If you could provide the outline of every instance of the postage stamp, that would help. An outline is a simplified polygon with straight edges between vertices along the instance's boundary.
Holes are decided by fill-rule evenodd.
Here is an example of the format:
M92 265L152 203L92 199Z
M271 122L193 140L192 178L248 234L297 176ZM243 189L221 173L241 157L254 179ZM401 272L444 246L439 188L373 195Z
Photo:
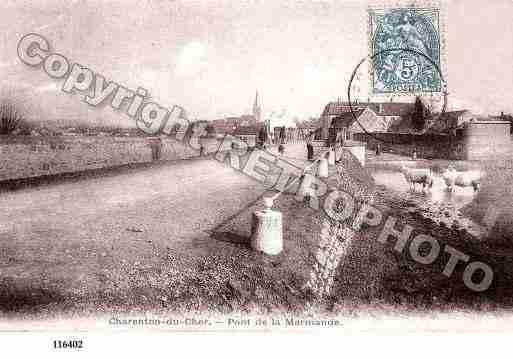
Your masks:
M435 7L429 8L401 7L393 8L368 8L370 53L372 58L371 83L372 94L431 93L441 92L443 79L442 70L442 33L440 23L440 9Z

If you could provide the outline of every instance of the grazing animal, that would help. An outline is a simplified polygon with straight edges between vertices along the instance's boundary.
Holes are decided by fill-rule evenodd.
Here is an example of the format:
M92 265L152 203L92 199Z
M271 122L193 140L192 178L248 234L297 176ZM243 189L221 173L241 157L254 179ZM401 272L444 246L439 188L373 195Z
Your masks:
M422 190L425 191L426 187L432 188L434 180L433 179L433 175L431 169L427 168L409 168L404 166L401 167L401 171L404 176L406 180L410 185L410 187L414 192L416 189L416 185L417 183L422 185Z
M478 170L461 171L457 171L453 168L449 167L442 175L442 176L449 191L453 192L455 186L464 187L468 187L472 186L475 192L479 190L482 176L482 172Z

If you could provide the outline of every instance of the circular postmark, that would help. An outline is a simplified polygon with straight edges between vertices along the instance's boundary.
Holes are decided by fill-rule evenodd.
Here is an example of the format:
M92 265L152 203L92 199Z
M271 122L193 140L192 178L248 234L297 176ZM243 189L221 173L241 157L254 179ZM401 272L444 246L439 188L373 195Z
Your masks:
M379 137L374 133L366 129L359 120L357 114L357 105L352 102L351 95L351 91L354 79L357 75L358 71L367 60L373 65L375 60L386 58L391 59L391 55L397 60L394 62L393 71L394 76L400 79L406 83L411 82L412 84L410 93L413 97L417 93L416 88L414 83L422 70L422 65L421 61L427 63L435 70L435 74L430 78L435 78L439 82L443 100L441 109L437 116L433 116L434 121L438 120L445 113L447 104L447 87L442 73L438 65L428 56L422 52L411 48L390 48L375 53L362 59L354 69L349 82L347 92L349 109L351 113L353 120L358 124L365 134L370 136L377 140L386 143L397 143Z

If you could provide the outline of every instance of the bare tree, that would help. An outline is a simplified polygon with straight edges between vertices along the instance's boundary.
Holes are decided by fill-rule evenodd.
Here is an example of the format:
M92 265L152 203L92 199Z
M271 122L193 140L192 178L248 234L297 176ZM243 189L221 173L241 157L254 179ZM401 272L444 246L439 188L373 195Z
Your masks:
M0 135L6 135L10 134L24 124L25 119L20 108L16 104L16 102L7 98L2 99L4 100L0 100Z
M33 126L28 119L27 116L33 108L32 97L29 93L26 93L23 89L10 87L9 85L5 86L0 84L0 135L7 135L15 133L18 134L30 134L31 130Z

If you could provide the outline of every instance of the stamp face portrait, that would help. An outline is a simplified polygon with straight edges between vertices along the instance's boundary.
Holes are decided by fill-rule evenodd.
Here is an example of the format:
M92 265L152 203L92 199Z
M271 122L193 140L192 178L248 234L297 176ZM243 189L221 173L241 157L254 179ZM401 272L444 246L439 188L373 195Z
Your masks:
M373 94L396 94L417 92L430 93L442 91L440 12L437 8L395 8L391 9L368 9L370 30L369 37L371 54L373 58L373 67L371 77L371 88Z

